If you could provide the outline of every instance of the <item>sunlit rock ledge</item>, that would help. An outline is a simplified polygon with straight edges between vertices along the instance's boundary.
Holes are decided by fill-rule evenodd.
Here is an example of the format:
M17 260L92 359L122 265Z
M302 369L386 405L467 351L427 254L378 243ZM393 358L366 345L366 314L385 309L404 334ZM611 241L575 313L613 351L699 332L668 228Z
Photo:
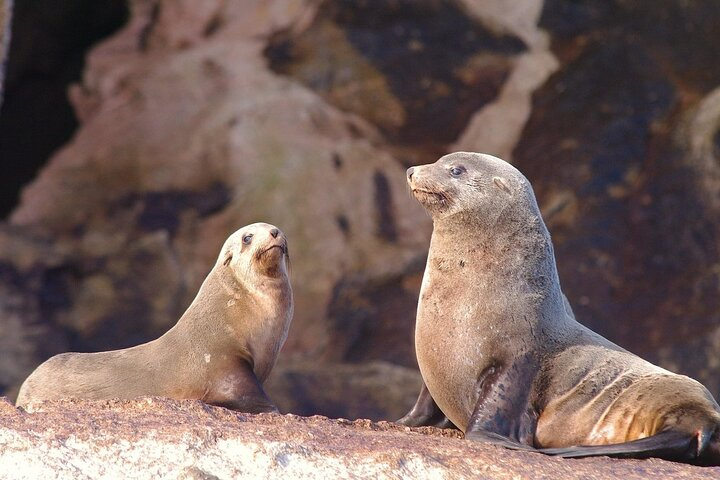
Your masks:
M166 478L208 479L253 478L354 478L431 479L606 478L638 479L643 478L719 478L720 468L702 468L658 460L616 460L605 458L570 460L548 457L538 454L510 451L497 447L464 440L460 432L430 428L407 428L390 423L274 414L248 415L206 405L201 402L150 398L134 401L62 401L31 405L27 412L4 400L0 400L0 475L3 479Z

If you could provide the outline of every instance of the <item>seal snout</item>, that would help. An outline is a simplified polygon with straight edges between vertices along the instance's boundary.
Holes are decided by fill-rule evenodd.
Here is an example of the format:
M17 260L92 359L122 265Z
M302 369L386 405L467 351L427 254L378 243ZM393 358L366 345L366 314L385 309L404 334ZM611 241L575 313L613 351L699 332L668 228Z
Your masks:
M257 256L262 256L271 251L286 255L288 252L287 240L282 232L277 227L273 227L268 230L268 237L266 237L265 245L259 249Z
M413 174L415 170L415 167L409 167L406 172L408 182L409 181L413 180L412 179Z

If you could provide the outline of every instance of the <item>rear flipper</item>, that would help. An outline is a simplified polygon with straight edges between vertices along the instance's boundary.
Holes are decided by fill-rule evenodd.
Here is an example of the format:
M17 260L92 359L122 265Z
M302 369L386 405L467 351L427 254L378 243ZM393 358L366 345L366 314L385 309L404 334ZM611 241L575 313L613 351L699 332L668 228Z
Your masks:
M593 456L607 456L617 458L647 458L652 457L675 461L708 465L720 465L720 459L717 454L717 445L710 446L710 442L716 442L714 436L705 434L700 430L694 434L673 430L668 430L652 436L624 443L592 446L579 446L556 448L544 448L536 450L542 453L567 458L579 458Z
M649 437L628 442L608 445L563 447L557 448L535 448L521 444L501 435L491 432L476 431L466 432L465 437L471 440L482 441L514 450L539 452L548 455L566 458L579 458L595 456L607 456L615 458L633 458L640 459L653 457L668 460L710 466L720 466L720 447L715 435L709 435L699 431L694 435L679 431L668 430Z

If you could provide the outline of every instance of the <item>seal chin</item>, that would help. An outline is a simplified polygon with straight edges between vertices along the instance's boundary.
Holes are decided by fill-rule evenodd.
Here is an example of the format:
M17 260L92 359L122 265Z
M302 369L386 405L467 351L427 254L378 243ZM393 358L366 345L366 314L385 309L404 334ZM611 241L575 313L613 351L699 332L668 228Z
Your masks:
M261 269L268 273L272 273L279 269L280 265L287 256L287 245L283 242L278 242L264 247L257 252L256 257L257 262L261 265Z

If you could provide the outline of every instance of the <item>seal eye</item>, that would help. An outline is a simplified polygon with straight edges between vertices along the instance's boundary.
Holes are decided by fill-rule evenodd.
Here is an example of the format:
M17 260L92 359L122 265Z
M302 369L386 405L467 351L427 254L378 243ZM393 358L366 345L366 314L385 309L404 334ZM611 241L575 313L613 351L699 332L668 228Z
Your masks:
M451 176L456 177L458 177L463 174L466 170L463 166L454 166L450 168L450 172Z
M243 235L242 241L244 245L248 245L251 243L253 236L252 234L248 234L244 236Z

